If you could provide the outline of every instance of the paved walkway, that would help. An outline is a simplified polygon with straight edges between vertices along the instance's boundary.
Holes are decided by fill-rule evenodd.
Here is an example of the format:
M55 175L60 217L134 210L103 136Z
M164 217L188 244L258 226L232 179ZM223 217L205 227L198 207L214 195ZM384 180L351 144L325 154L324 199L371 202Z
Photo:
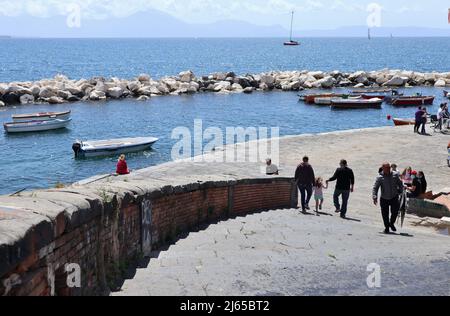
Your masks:
M446 146L450 140L450 136L439 134L429 137L412 134L410 127L397 128L383 128L315 135L294 136L280 139L281 176L292 176L296 166L304 155L309 155L317 176L331 177L341 158L346 158L356 177L356 191L351 197L348 216L356 221L345 221L334 215L310 216L300 215L297 210L276 211L248 216L211 226L204 231L192 234L159 254L144 269L139 269L133 279L125 282L122 291L114 295L235 295L278 294L288 295L307 294L372 294L418 295L425 294L450 295L450 243L448 238L427 227L415 226L420 220L412 216L408 216L404 233L411 236L386 236L379 233L383 228L379 209L371 204L371 189L379 167L383 161L396 162L401 169L411 165L415 169L424 171L431 189L436 191L449 186L450 170L446 163L447 155ZM184 181L188 178L204 180L241 175L260 176L260 165L252 163L229 164L221 163L171 163L139 171L131 179L152 178L156 181ZM370 262L380 264L382 271L382 287L377 290L369 290L366 284L367 266ZM325 212L333 212L332 188L325 193L326 205ZM213 155L223 154L220 150Z
M316 216L299 214L298 210L280 210L256 214L220 223L200 232L192 233L185 239L180 240L166 251L155 254L146 268L138 269L133 279L125 282L122 291L112 295L191 295L195 296L212 295L370 295L450 295L450 243L448 237L431 234L417 233L407 236L381 234L381 228L362 222L341 220L339 216L329 215ZM371 262L381 266L381 289L370 289L365 281L370 273L366 269ZM412 233L408 228L405 232Z

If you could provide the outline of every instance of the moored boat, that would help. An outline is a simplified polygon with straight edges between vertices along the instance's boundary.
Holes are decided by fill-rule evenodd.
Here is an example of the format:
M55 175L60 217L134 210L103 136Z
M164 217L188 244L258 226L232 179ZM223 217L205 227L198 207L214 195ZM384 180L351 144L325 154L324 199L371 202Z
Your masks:
M343 96L341 97L319 97L314 99L314 104L319 105L330 105L332 104L332 100L342 99L345 100L360 100L362 99L361 96Z
M72 146L76 158L86 158L100 156L106 156L122 154L133 152L145 151L151 148L153 144L159 140L153 137L138 137L136 138L131 138L115 139L92 141L76 141Z
M69 123L70 123L71 119L70 118L65 120L57 119L42 121L34 121L20 122L4 123L4 129L9 133L16 133L37 132L46 131L59 129L66 128Z
M12 118L14 122L18 122L37 121L43 121L52 120L56 119L65 120L69 119L71 115L71 111L67 111L63 112L45 112L28 114L24 114L12 115Z
M331 107L335 109L355 109L374 108L381 109L383 101L383 100L377 98L369 99L362 99L342 98L335 98L331 100Z
M314 104L317 97L318 98L336 98L344 96L342 95L344 94L328 93L320 93L318 94L312 94L304 95L300 96L300 100L301 100L308 104Z
M394 97L385 98L387 102L394 106L413 106L428 105L432 105L434 101L435 97L433 96L396 96Z
M415 125L415 119L409 119L393 118L394 125L397 126Z
M299 42L292 39L293 27L294 11L292 11L291 21L290 36L290 40L286 42L284 42L284 46L297 46L301 44Z

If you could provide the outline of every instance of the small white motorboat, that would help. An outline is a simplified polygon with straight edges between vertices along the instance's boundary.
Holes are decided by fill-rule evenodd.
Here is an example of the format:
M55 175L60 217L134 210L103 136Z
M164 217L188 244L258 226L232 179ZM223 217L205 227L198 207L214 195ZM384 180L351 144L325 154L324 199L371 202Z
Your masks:
M150 137L140 137L136 138L130 138L116 139L92 141L77 141L73 144L72 148L75 154L75 158L86 158L100 156L106 156L124 154L126 153L144 151L150 149L154 143L158 142L158 138Z
M58 119L43 121L34 121L20 122L4 123L4 129L9 133L18 133L33 132L37 132L53 130L59 129L66 128L71 121L70 117L69 119L63 120Z
M62 120L67 120L69 119L71 115L71 111L67 111L63 112L46 112L27 114L12 115L13 122L19 122L38 121L43 121L59 119Z

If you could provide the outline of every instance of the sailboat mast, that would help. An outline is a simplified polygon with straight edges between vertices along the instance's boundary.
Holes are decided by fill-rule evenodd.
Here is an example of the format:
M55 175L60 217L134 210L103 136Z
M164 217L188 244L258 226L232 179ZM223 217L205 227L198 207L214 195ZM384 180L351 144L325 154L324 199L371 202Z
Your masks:
M293 21L294 15L294 11L292 11L291 21L290 36L290 41L292 41L293 27Z

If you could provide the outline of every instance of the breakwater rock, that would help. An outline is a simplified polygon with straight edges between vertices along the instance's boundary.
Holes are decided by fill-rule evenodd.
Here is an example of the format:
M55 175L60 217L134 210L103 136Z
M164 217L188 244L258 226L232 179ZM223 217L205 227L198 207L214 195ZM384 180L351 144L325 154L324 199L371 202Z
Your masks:
M51 79L44 79L39 81L0 83L0 106L5 105L43 103L56 104L80 101L98 101L133 97L139 100L147 100L153 96L174 95L203 92L223 93L251 93L257 90L266 91L270 90L293 91L316 88L329 89L337 87L352 87L356 88L371 87L393 87L426 86L445 87L450 85L450 73L440 73L436 72L428 73L400 70L383 69L376 71L359 71L351 73L336 71L327 72L319 71L275 71L258 74L237 75L233 72L215 73L198 77L191 71L184 71L175 76L166 77L156 80L152 79L149 74L142 74L130 80L115 78L96 77L89 79L72 80L63 75L58 75Z

